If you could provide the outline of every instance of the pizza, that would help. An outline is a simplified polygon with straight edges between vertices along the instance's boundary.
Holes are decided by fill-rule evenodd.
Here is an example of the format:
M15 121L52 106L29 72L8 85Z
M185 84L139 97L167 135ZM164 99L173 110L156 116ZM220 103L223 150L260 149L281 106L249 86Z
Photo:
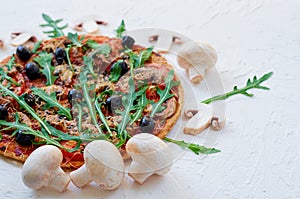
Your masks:
M150 133L163 138L169 133L179 117L183 102L183 90L172 66L158 53L154 52L152 47L146 48L136 44L133 38L126 36L121 39L102 36L86 36L69 33L68 35L37 42L34 47L18 46L13 54L0 62L1 81L0 88L0 155L23 162L37 148L46 144L54 145L60 148L64 157L62 165L62 169L73 170L78 168L84 163L83 156L83 151L88 142L98 139L105 139L116 145L122 153L124 159L128 158L125 148L126 141L135 134L144 133Z

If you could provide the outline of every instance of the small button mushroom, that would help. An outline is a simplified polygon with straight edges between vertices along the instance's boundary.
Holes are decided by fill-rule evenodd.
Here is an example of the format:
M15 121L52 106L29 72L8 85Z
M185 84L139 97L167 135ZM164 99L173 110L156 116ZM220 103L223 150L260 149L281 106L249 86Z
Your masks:
M30 33L25 32L19 33L12 33L11 36L12 40L11 41L11 45L13 46L17 46L22 45L29 41L36 42L37 40L37 38Z
M108 23L100 19L99 18L98 16L90 15L91 16L82 17L74 22L74 24L73 28L77 31L81 31L83 30L88 33L95 33L99 30L98 25L105 25Z
M209 127L213 113L211 105L201 104L200 104L199 108L196 113L196 114L192 116L193 117L189 119L184 129L184 133L187 134L195 135L200 133ZM189 112L189 113L193 114L190 112Z
M45 187L49 186L61 192L65 190L69 183L70 179L68 175L62 170L60 166L62 162L63 158L62 152L56 147L51 145L45 145L38 148L34 151L30 155L25 162L22 169L22 179L25 185L30 188L35 189L39 189L45 186Z
M132 157L132 161L128 169L129 174L137 183L141 184L149 177L154 174L160 175L164 175L169 172L171 167L173 163L173 156L170 149L169 149L168 145L159 138L151 134L146 133L142 133L134 136L128 141L126 145L126 149L127 153Z
M180 50L177 57L177 61L179 65L180 66L185 69L188 75L191 82L194 83L200 83L200 82L204 77L208 70L214 67L216 63L217 59L217 55L215 50L211 45L204 43L199 43L190 43L183 46Z
M117 148L111 143L107 141L101 140L97 140L88 144L85 148L84 152L84 156L85 164L78 169L70 173L70 177L73 184L80 188L93 181L97 184L104 189L111 190L115 189L119 187L123 179L124 175L124 163L121 155Z

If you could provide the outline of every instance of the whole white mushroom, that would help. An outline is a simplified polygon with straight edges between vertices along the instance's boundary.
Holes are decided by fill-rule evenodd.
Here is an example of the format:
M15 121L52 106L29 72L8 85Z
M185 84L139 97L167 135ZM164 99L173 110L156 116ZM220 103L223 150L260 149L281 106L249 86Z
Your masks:
M68 185L70 181L69 175L68 175L62 170L60 166L62 162L63 158L62 152L56 147L51 145L45 145L38 148L34 151L30 155L25 162L22 169L22 179L25 185L30 188L35 189L39 189L45 186L45 187L49 186L61 192L65 190Z
M200 42L196 42L198 43L188 43L183 46L178 53L177 59L178 65L185 69L188 75L191 82L194 83L200 83L202 79L204 79L205 74L212 68L214 67L217 61L217 54L214 48L210 45L206 43Z
M129 174L137 183L141 184L149 177L154 174L160 175L164 175L169 172L171 167L173 163L173 156L167 144L161 140L161 139L154 135L145 133L141 133L134 136L128 141L126 145L126 149L127 153L132 157L132 161L128 169Z
M111 143L107 141L101 140L97 140L90 143L85 147L84 152L84 156L85 164L78 169L70 173L70 177L73 184L80 188L93 181L97 184L104 189L111 190L115 189L120 186L124 176L124 163L121 155L118 149Z

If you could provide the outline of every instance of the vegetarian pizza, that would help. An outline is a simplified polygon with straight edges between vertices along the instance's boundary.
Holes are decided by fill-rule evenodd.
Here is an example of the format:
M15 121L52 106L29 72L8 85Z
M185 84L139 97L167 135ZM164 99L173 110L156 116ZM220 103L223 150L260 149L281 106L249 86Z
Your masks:
M23 162L38 147L47 144L55 145L60 148L64 156L62 168L72 170L78 168L83 164L83 151L87 143L99 139L105 139L116 145L122 153L124 159L128 158L125 149L126 141L135 134L144 133L150 133L162 138L166 136L176 122L180 114L183 101L183 90L177 77L174 73L173 67L159 54L153 51L153 47L147 48L137 45L132 37L128 36L121 38L112 38L104 36L86 36L69 33L68 36L63 36L43 41L37 41L33 47L18 46L14 54L4 59L0 64L1 79L0 90L0 154Z

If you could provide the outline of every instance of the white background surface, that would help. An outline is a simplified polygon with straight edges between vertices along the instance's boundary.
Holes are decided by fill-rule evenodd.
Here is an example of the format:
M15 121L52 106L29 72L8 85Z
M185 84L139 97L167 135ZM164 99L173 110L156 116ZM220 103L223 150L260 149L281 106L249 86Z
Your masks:
M92 185L80 190L71 185L65 193L57 193L47 189L36 191L29 190L23 185L20 175L21 169L10 162L0 158L0 198L136 198L296 198L300 198L300 124L300 90L299 82L300 66L300 2L295 0L286 1L276 0L250 0L174 1L106 1L86 0L61 1L56 0L48 1L22 1L10 0L2 4L0 26L0 38L6 42L6 49L0 51L2 57L11 54L14 49L9 47L10 32L30 31L36 34L40 38L44 36L38 24L42 23L41 13L45 12L54 18L64 18L66 22L85 16L93 14L101 16L109 25L100 27L103 34L113 35L113 31L119 24L121 19L125 19L128 30L144 27L153 27L171 29L186 35L197 41L205 41L212 44L217 50L219 59L217 65L218 70L225 76L230 76L233 81L225 84L226 88L231 89L233 84L243 86L247 78L256 75L260 76L269 71L274 71L274 76L264 84L272 88L270 92L255 90L253 98L237 96L226 101L227 125L219 134L215 147L221 149L221 153L202 158L188 153L175 163L171 171L167 176L151 178L147 183L141 186L126 179L121 188L112 192L105 192ZM197 137L194 141L203 139L203 135Z

